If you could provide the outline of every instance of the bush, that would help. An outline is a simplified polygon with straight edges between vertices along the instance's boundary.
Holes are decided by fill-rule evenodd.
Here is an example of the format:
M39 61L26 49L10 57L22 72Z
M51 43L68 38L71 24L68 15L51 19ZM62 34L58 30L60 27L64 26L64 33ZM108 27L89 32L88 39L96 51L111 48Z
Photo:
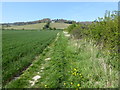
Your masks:
M55 26L53 29L54 30L56 30Z
M44 25L43 29L49 29L50 27L50 22L49 22L45 25Z

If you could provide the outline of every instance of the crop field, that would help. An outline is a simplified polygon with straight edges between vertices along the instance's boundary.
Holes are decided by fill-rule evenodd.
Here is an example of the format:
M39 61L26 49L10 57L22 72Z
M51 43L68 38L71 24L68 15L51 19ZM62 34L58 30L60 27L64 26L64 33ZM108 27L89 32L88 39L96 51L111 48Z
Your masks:
M14 76L19 75L19 73L29 65L30 65L37 55L40 54L43 50L44 49L55 39L57 32L58 31L50 31L52 32L48 31L3 31L3 43L2 41L3 46L2 49L3 53L2 70L3 68L2 74L3 72L3 85L13 78Z
M30 30L42 29L46 23L39 23L37 24L32 24L26 25L16 26L14 25L9 27L5 27L5 29L16 29L21 30L19 29L23 30L21 29Z
M60 23L50 23L50 27L53 28L60 29L64 29L68 27L68 26L72 24Z

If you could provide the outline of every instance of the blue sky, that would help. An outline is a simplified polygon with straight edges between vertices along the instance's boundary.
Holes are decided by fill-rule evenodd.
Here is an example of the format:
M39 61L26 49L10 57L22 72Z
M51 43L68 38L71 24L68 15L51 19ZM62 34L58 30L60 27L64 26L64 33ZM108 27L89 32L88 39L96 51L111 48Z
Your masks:
M15 22L28 21L32 21L41 19L45 18L58 19L64 18L63 19L79 21L92 21L96 19L98 18L96 17L103 17L106 10L112 11L114 10L118 10L118 3L116 2L6 2L2 3L2 22L6 23Z

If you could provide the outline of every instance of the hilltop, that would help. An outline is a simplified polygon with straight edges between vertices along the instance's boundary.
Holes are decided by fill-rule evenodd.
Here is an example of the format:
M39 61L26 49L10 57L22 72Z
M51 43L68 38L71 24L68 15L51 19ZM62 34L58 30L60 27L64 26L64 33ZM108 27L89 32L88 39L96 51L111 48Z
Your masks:
M45 18L43 19L34 21L22 22L7 23L3 23L2 25L2 29L21 29L25 30L23 29L28 30L28 29L31 30L35 30L42 29L47 25L49 24L49 28L52 29L64 29L68 27L70 25L74 23L91 24L90 23L92 22L78 22L71 20L59 19L55 19L51 20L50 18Z

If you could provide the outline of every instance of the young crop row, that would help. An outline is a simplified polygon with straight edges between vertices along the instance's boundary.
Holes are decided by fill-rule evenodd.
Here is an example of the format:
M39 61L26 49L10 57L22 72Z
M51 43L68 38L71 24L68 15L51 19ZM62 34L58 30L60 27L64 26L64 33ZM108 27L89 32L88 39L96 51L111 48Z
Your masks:
M74 24L68 27L66 30L67 31L73 35L75 37L79 39L86 39L87 41L91 41L95 43L93 44L99 46L100 49L104 50L107 55L111 55L111 57L108 61L107 63L112 65L114 68L118 70L118 48L119 48L118 46L120 45L119 40L119 36L120 34L118 30L118 13L119 12L115 11L111 13L108 11L106 11L105 16L102 18L98 18L98 20L94 22L91 22L93 23L88 25L78 24Z
M23 70L29 66L35 58L35 56L39 55L43 50L44 49L55 39L57 32L58 31L3 31L3 55L2 68L3 86L15 76L20 74L22 71Z

